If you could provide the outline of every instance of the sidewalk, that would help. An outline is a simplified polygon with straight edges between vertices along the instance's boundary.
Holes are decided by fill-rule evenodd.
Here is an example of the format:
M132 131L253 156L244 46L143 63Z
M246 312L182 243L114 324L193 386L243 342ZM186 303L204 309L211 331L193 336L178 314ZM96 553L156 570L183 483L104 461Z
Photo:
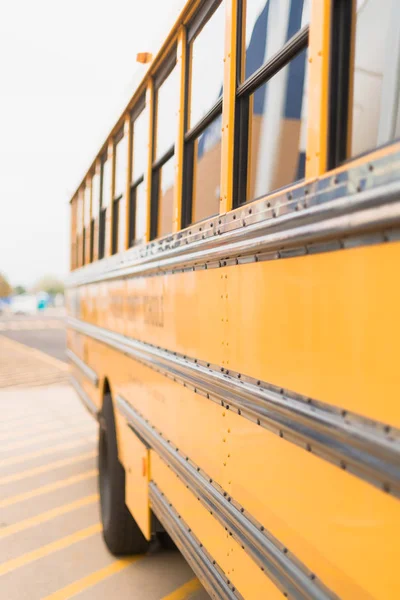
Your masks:
M12 387L41 386L46 385L67 383L69 370L68 365L38 350L31 348L0 335L0 388Z

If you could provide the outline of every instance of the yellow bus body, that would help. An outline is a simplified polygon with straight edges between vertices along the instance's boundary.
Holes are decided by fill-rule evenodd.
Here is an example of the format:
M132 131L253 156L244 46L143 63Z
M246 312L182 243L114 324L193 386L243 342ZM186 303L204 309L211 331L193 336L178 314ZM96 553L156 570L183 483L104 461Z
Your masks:
M309 33L309 115L305 180L233 208L234 179L237 1L226 0L224 87L222 105L220 214L181 229L184 117L177 122L173 232L162 239L150 240L151 174L153 156L149 150L146 174L148 216L145 243L130 250L127 228L123 251L111 256L112 211L107 212L105 259L85 265L74 260L83 253L72 221L72 272L68 297L69 318L68 345L75 387L89 410L98 418L106 391L112 394L120 460L126 471L126 504L147 539L152 538L154 513L171 535L213 598L291 598L397 599L400 595L400 578L397 567L400 550L400 419L398 359L400 288L396 265L400 263L400 145L394 142L328 170L327 145L329 113L328 88L333 0L313 0ZM181 69L179 111L184 108L186 61L186 27L200 3L189 1L134 97L101 150L113 146L112 139L144 91L151 108L154 102L154 76L173 45L177 43L177 64ZM97 157L88 174L99 167ZM98 220L92 231L98 236Z

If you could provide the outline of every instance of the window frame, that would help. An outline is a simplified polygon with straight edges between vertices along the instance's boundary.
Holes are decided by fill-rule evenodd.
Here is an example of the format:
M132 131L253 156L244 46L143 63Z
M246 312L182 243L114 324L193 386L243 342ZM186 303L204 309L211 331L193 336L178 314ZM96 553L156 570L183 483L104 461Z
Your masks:
M351 127L350 111L352 111L351 100L353 87L352 82L352 70L354 66L354 50L356 17L355 13L356 5L356 0L333 0L331 12L329 67L328 133L327 150L327 170L333 169L341 164L349 158Z
M112 170L112 175L113 179L112 188L111 211L112 211L111 219L112 223L111 240L111 254L113 255L118 253L119 249L119 231L120 207L120 203L124 196L124 191L115 196L116 172L116 161L117 157L116 150L117 145L121 142L124 136L124 126L122 126L115 135L113 139Z
M160 180L160 174L162 167L175 155L175 142L157 159L155 159L156 153L157 125L157 113L158 91L177 65L177 47L176 43L156 74L153 79L154 85L154 96L152 116L152 156L151 179L150 241L158 238L158 218L159 214Z
M283 69L302 52L309 47L309 38L310 24L303 26L288 40L284 43L282 47L269 58L251 75L243 81L242 80L246 56L246 49L244 45L244 30L246 2L239 0L237 7L237 34L236 45L237 49L236 80L235 113L234 155L233 166L233 197L232 208L234 209L256 200L257 198L247 200L248 175L249 171L248 156L250 113L250 98L260 87L264 85ZM265 194L273 193L273 189ZM287 184L290 185L296 183L295 181Z
M184 228L192 224L193 206L194 192L193 194L195 169L195 147L196 141L200 136L212 123L216 119L222 114L223 100L223 93L203 117L189 129L190 101L191 96L190 92L191 76L192 52L192 45L195 40L206 24L212 17L221 4L223 0L205 0L190 22L187 29L186 48L185 96L184 111L184 140L183 163L183 188L181 211L181 227ZM209 215L209 218L216 215ZM221 35L226 35L224 31Z
M99 210L99 226L98 249L98 259L100 260L105 257L106 243L106 221L107 205L103 207L104 185L104 166L108 158L108 154L107 150L102 153L100 157L100 187Z
M136 223L136 216L137 212L136 207L136 193L138 186L144 182L146 171L146 166L145 164L143 173L139 175L136 179L130 182L129 213L129 248L134 247L138 242L135 237ZM130 113L130 119L131 137L130 141L131 147L130 149L131 163L134 164L135 158L133 150L134 142L134 125L136 121L143 113L146 109L146 95L144 92ZM147 151L147 147L142 150Z
M391 139L381 142L379 140L379 127L382 116L382 107L380 107L378 126L378 138L375 146L353 154L352 148L353 126L353 100L356 53L357 27L357 0L332 0L330 39L329 94L328 147L327 171L355 160L398 142L400 138L395 136ZM400 117L400 104L397 112Z

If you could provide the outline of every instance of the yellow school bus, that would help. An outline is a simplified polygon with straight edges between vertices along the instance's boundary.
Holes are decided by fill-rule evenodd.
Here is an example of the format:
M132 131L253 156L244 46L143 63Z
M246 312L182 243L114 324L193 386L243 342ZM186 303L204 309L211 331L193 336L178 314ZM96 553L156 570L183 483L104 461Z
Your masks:
M400 119L400 2L391 0L189 0L71 200L71 272L68 295L68 349L74 385L84 404L99 422L99 480L104 538L113 554L144 552L154 536L171 537L213 598L392 599L400 598L400 403L399 398L400 282Z

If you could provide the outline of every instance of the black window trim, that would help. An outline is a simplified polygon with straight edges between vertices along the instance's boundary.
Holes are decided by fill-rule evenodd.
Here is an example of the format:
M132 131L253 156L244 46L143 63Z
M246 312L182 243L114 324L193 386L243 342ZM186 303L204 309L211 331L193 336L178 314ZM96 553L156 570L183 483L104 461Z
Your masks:
M134 122L140 115L146 107L146 96L145 92L144 92L137 101L134 106L131 110L130 115L132 125Z
M101 207L99 214L99 228L98 251L98 259L100 260L105 257L106 227L106 217L107 207Z
M90 247L89 258L89 262L92 263L94 259L94 243L95 223L95 218L92 218L90 222Z
M176 65L177 63L177 48L175 44L171 51L160 67L157 72L153 77L154 87L155 96L154 109L156 108L156 95L159 89L171 73Z
M244 96L253 94L260 86L264 84L282 69L302 51L308 47L309 37L309 25L307 24L289 39L282 47L282 48L271 57L245 81L237 87L236 97L240 98Z
M86 228L84 225L82 232L82 266L84 266L86 257L85 255L86 253Z
M211 17L220 5L222 2L222 0L203 0L192 19L188 25L187 32L187 43L190 44L198 34L201 30L205 24Z
M123 124L114 136L113 142L114 148L115 150L115 148L119 142L123 139L124 135L124 126Z
M112 229L111 252L112 256L118 252L118 246L119 238L118 240L119 232L120 201L123 199L123 194L120 194L113 199L111 208L112 212Z
M199 136L214 120L218 116L222 113L222 95L208 112L188 131L185 134L184 139L185 143L193 140Z
M134 235L135 231L136 219L136 193L137 189L144 181L144 173L132 183L130 187L129 208L129 247L133 247L136 243L136 239Z
M106 150L101 156L100 159L100 187L99 208L99 216L103 207L103 203L104 181L104 166L108 159L107 152Z
M353 30L353 2L346 0L333 0L331 7L330 56L329 86L328 125L327 170L333 169L344 162L348 157L348 134L350 99L350 86L352 63L351 65Z
M177 47L175 43L173 48L153 78L154 86L154 96L152 120L153 125L152 140L152 150L153 158L151 178L151 196L150 219L150 241L157 237L158 209L158 199L160 170L168 160L174 156L175 150L175 141L159 158L155 159L157 131L157 116L158 92L160 88L177 65Z

